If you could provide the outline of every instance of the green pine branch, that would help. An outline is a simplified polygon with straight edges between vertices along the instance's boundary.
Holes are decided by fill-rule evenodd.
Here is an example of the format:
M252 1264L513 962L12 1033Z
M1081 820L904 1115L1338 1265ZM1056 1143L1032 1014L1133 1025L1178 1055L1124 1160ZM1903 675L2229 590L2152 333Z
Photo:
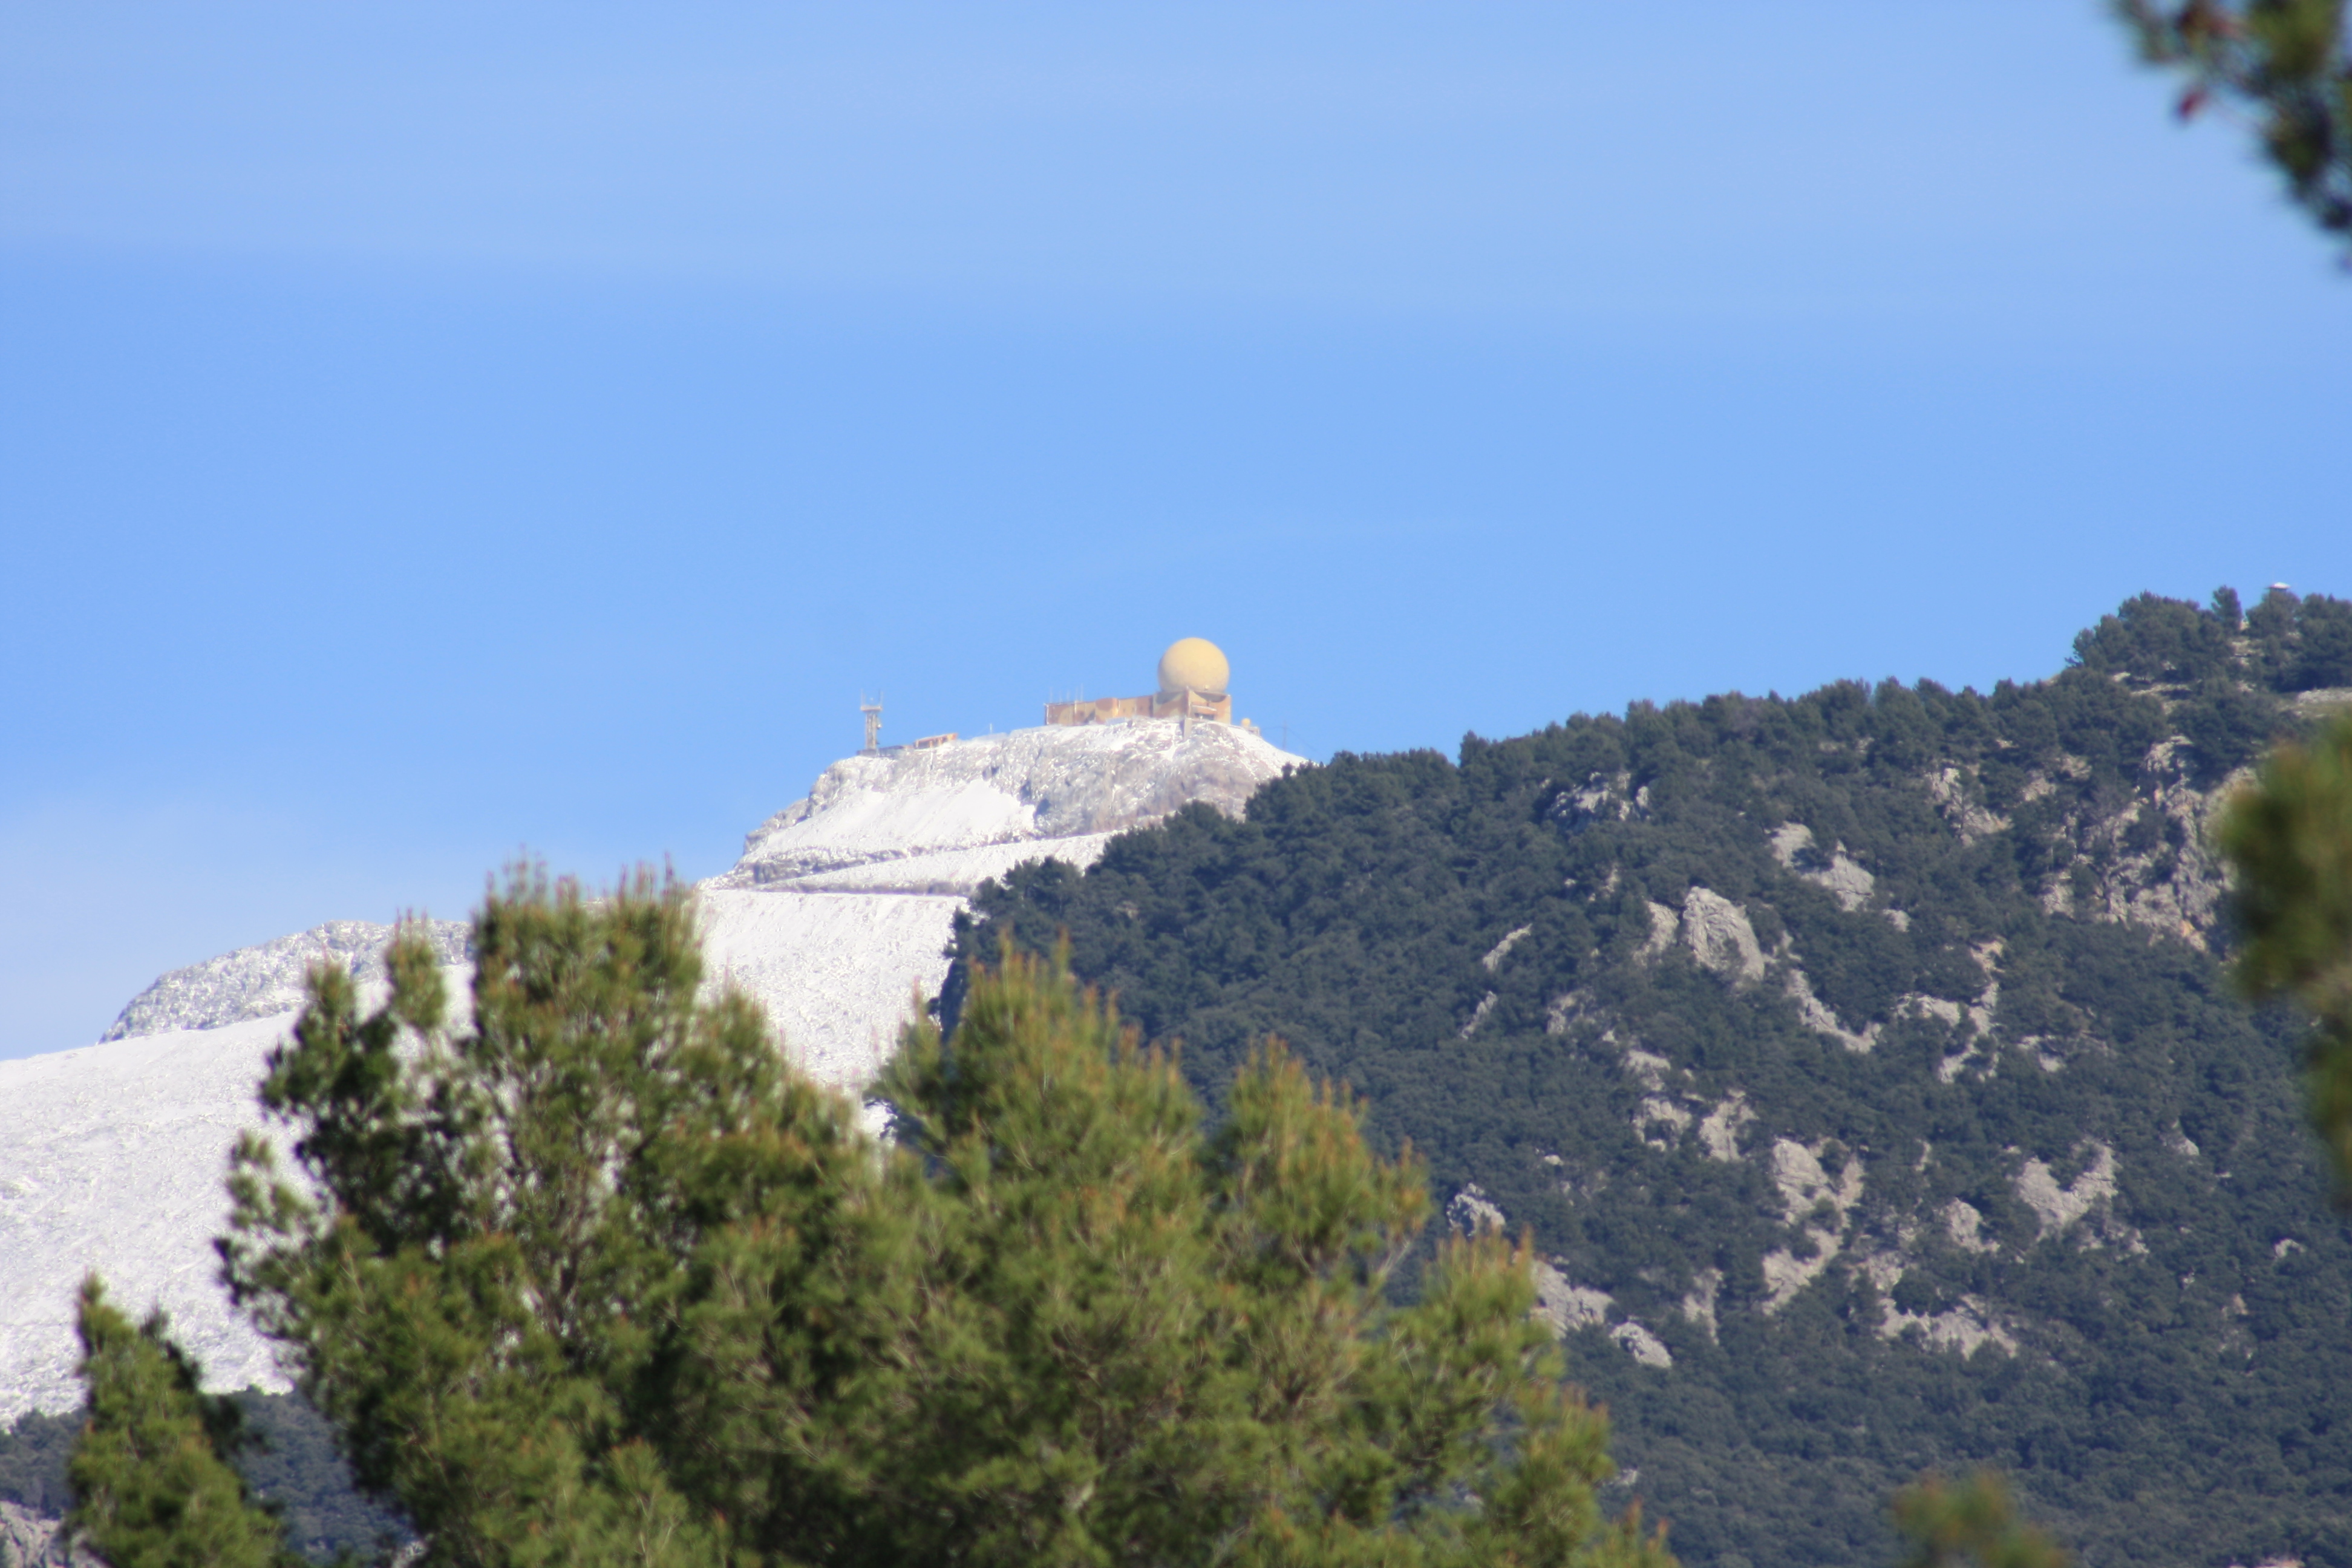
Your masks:
M2187 120L2215 105L2232 108L2251 120L2268 159L2284 176L2294 199L2326 232L2347 245L2346 262L2352 265L2352 59L2347 59L2344 0L2189 0L2178 6L2155 0L2116 0L2116 10L2134 34L2144 59L2175 70L2185 81L2176 109Z

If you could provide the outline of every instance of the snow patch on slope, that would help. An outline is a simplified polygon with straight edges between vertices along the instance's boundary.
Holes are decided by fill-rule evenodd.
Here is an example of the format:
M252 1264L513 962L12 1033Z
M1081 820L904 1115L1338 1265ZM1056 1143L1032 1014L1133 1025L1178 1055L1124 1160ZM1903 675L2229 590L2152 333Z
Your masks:
M765 1006L794 1059L820 1081L852 1089L872 1079L915 1012L918 995L935 996L945 983L954 919L978 887L1030 862L1055 858L1082 870L1098 858L1114 835L1199 801L1237 816L1257 787L1303 761L1245 731L1223 725L1150 721L1119 725L1027 730L897 753L852 756L829 766L807 795L753 829L735 867L702 884L706 967L714 985L731 981Z
M180 1342L201 1361L212 1388L287 1387L265 1344L231 1313L218 1284L211 1238L224 1228L228 1206L223 1184L227 1152L240 1128L259 1123L254 1095L268 1052L286 1036L292 1015L282 1014L208 1029L163 1032L0 1065L0 1107L5 1107L6 1157L0 1177L0 1422L33 1408L62 1413L80 1404L71 1309L81 1278L94 1269L107 1280L110 1300L136 1320L158 1305L169 1313Z
M936 995L946 976L953 919L965 901L954 896L774 892L704 888L700 895L707 990L731 984L763 1006L795 1066L827 1085L854 1089L870 1079L896 1044L899 1028L914 1017L919 998Z

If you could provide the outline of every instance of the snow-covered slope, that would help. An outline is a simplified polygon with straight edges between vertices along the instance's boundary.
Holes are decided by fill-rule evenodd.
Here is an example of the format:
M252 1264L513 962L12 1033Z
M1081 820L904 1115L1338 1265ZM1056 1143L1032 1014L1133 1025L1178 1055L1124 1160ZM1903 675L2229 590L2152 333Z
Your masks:
M703 884L706 961L714 984L730 980L764 1004L794 1058L816 1078L848 1088L869 1080L909 1015L913 994L936 994L945 979L953 917L973 889L1024 862L1050 857L1089 866L1115 833L1199 800L1237 815L1256 786L1301 761L1236 728L1162 721L1098 727L1025 730L880 756L852 756L827 768L808 795L751 831L737 866Z
M160 1304L218 1387L281 1386L265 1345L230 1316L216 1280L210 1238L222 1229L227 1206L223 1186L226 1153L239 1128L257 1124L254 1096L266 1055L287 1034L288 1016L277 1016L208 1029L165 1032L0 1065L0 1420L30 1407L59 1412L79 1404L70 1307L80 1279L93 1269L107 1280L110 1297L136 1315Z
M709 983L738 984L764 1004L794 1058L824 1081L853 1089L871 1078L914 1003L942 984L953 917L973 888L1024 861L1050 856L1090 865L1113 833L1199 800L1236 813L1256 786L1300 760L1226 726L1147 722L1112 727L1026 731L835 763L803 799L753 830L735 868L701 886ZM0 1422L29 1408L66 1410L79 1402L70 1303L81 1276L98 1270L116 1301L137 1314L162 1304L215 1387L281 1386L268 1349L231 1311L216 1284L211 1243L226 1210L221 1178L236 1130L257 1123L253 1097L266 1055L290 1029L306 965L321 955L352 964L362 982L378 982L387 927L343 921L169 973L141 993L99 1045L0 1065ZM462 995L466 928L437 921L431 932Z

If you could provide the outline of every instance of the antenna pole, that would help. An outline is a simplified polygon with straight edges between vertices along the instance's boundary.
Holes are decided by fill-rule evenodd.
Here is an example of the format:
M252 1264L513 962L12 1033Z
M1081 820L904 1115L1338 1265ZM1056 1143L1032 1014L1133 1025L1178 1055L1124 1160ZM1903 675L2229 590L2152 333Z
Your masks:
M869 754L878 752L883 713L882 694L877 692L873 701L867 703L862 691L860 711L864 721L864 738L863 752Z

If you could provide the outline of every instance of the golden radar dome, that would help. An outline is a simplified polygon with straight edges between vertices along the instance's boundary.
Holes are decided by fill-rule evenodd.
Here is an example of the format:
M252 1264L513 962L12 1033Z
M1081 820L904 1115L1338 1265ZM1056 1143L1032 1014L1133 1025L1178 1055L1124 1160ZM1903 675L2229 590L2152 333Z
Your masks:
M1226 690L1231 671L1226 657L1214 644L1195 636L1173 642L1160 658L1158 668L1159 689L1165 694L1186 689L1222 694Z

